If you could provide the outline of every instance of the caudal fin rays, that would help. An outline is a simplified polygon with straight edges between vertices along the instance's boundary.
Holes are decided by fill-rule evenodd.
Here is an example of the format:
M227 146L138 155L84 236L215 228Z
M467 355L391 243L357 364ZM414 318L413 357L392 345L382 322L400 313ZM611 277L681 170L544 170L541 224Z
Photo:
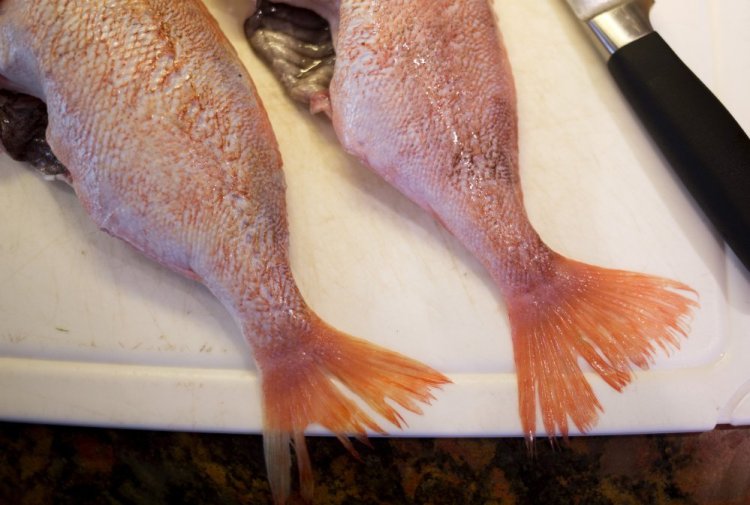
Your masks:
M541 414L543 428L549 436L568 435L570 422L584 433L594 427L602 408L578 361L580 357L615 390L622 390L631 380L633 366L646 370L659 350L669 351L680 346L680 338L687 336L689 315L697 305L694 291L684 284L663 278L619 270L604 269L556 256L553 260L555 272L549 277L543 289L532 289L508 301L518 380L519 406L523 431L527 438L533 438L536 431L537 406Z
M312 500L314 487L312 467L305 442L304 432L307 427L316 424L330 430L354 456L359 457L348 437L352 436L361 441L366 441L368 431L385 434L379 423L351 398L352 394L385 420L398 427L405 426L405 421L392 403L412 412L421 413L418 402L429 402L433 397L429 390L451 382L444 375L414 360L335 330L315 317L293 355L263 363L264 442L267 469L275 502L279 505L287 500L290 491L291 445L295 448L302 498L308 501ZM348 390L349 395L333 381L334 377Z

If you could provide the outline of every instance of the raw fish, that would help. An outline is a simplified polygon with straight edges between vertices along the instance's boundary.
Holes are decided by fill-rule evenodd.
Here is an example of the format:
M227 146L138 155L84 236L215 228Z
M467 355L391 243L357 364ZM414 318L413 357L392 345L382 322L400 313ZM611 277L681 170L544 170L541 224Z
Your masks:
M102 229L126 241L161 264L208 286L235 318L252 349L262 377L265 452L270 482L277 504L286 501L290 486L290 443L294 443L304 497L312 496L312 476L303 431L315 422L332 431L351 449L347 434L363 437L367 429L383 433L376 421L330 380L334 377L384 419L398 425L402 419L390 402L418 413L417 401L429 402L431 389L447 382L443 375L417 362L335 330L316 316L303 300L290 271L282 162L271 126L250 79L229 43L199 0L96 0L80 2L61 0L0 0L0 87L36 97L46 103L48 118L46 141L87 212Z
M295 96L309 102L313 111L324 110L330 117L342 146L441 222L479 259L495 282L506 303L510 322L518 384L518 403L523 433L530 441L536 436L538 411L546 434L568 436L570 421L583 432L593 427L602 408L578 361L582 358L612 387L621 391L632 379L631 366L647 368L657 349L679 347L680 336L687 336L689 312L697 305L692 289L680 282L643 274L602 268L571 260L550 249L533 228L525 213L519 170L516 94L510 63L488 0L287 0L290 6L312 10L328 21L336 57L328 96ZM292 31L271 22L262 23L257 14L245 27L252 46L267 60L283 54L287 61L295 61L295 49L269 51L255 32ZM260 17L276 15L266 2L260 2Z

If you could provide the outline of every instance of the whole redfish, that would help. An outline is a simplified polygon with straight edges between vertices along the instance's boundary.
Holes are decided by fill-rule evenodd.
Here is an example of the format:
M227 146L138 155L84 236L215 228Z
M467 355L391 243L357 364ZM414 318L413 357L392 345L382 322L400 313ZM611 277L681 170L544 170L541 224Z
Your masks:
M46 102L48 117L46 139L91 218L106 231L126 241L160 263L206 285L221 300L242 328L262 375L265 450L270 482L277 502L284 502L290 488L290 440L295 444L304 495L311 495L311 471L304 440L305 427L317 423L337 434L348 445L345 434L365 435L365 429L383 430L330 380L334 376L378 413L397 425L400 417L386 399L417 412L416 401L429 401L429 389L448 381L444 376L417 362L336 331L320 320L304 302L290 272L282 162L271 126L250 79L234 51L200 0L0 0L0 87L31 95Z
M693 290L679 282L631 272L604 269L567 259L549 248L532 227L524 209L519 170L516 94L510 64L488 0L287 0L290 5L313 10L328 21L336 54L328 97L321 97L320 81L305 82L306 70L334 60L325 52L325 44L309 48L315 37L288 26L300 14L261 2L259 13L245 26L253 46L272 62L274 70L291 84L293 95L309 101L313 111L325 109L343 146L439 220L481 261L503 294L510 319L519 393L519 406L523 432L528 439L535 437L537 406L541 413L544 428L550 436L568 434L570 419L582 432L594 426L601 406L578 364L581 357L610 385L620 391L631 379L631 365L646 368L657 347L678 346L679 336L688 334L684 322L695 301L681 293ZM278 43L288 36L305 39L304 47Z

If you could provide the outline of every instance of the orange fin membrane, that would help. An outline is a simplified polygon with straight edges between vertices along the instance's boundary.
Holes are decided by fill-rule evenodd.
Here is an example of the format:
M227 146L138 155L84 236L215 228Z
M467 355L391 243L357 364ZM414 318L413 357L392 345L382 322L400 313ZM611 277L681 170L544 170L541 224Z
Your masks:
M553 261L555 269L552 276L528 291L507 297L518 382L520 417L524 434L529 441L534 439L536 428L537 400L546 432L551 439L558 434L567 437L570 419L580 431L585 432L594 426L602 408L578 363L580 356L614 389L621 391L632 379L632 365L647 370L658 348L667 351L679 347L679 337L686 337L689 314L699 304L682 293L697 293L686 285L667 279L625 271L605 269L581 263L556 255Z
M315 317L293 352L262 360L264 419L264 447L267 470L275 503L282 504L289 497L291 457L290 444L294 446L300 480L300 489L303 499L311 501L313 493L312 469L305 442L304 431L310 425L317 424L333 432L348 450L356 457L356 451L347 437L352 436L365 442L368 429L381 435L386 432L340 388L332 381L333 377L363 401L376 413L398 427L406 423L389 401L415 413L422 414L417 402L429 403L433 398L429 390L450 382L444 375L412 359L337 331Z

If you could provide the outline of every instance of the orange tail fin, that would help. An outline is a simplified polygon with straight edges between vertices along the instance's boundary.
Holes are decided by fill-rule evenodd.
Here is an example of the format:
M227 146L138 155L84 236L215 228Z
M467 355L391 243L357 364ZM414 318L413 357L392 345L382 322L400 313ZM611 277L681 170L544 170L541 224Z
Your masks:
M383 434L383 429L333 382L333 377L365 402L372 410L398 427L404 423L402 417L386 400L391 401L412 412L421 413L416 401L428 403L433 399L429 389L451 382L445 376L414 360L335 330L313 315L293 352L287 352L282 355L256 355L263 377L264 437L265 458L271 488L276 504L284 503L289 496L291 456L290 443L294 446L299 470L301 494L304 499L311 500L313 492L312 470L305 443L304 432L309 425L316 423L333 432L350 451L357 455L347 437L352 435L360 439L366 438L366 429Z
M611 386L619 391L631 381L631 365L646 369L652 360L657 347L667 350L671 347L679 347L679 336L688 334L686 320L697 303L679 291L696 293L683 283L632 272L605 269L577 262L555 255L553 262L554 271L551 278L524 293L517 293L507 298L518 380L520 417L526 439L534 439L538 400L545 432L551 437L568 434L568 418L583 432L595 425L601 406L578 364L579 355Z

